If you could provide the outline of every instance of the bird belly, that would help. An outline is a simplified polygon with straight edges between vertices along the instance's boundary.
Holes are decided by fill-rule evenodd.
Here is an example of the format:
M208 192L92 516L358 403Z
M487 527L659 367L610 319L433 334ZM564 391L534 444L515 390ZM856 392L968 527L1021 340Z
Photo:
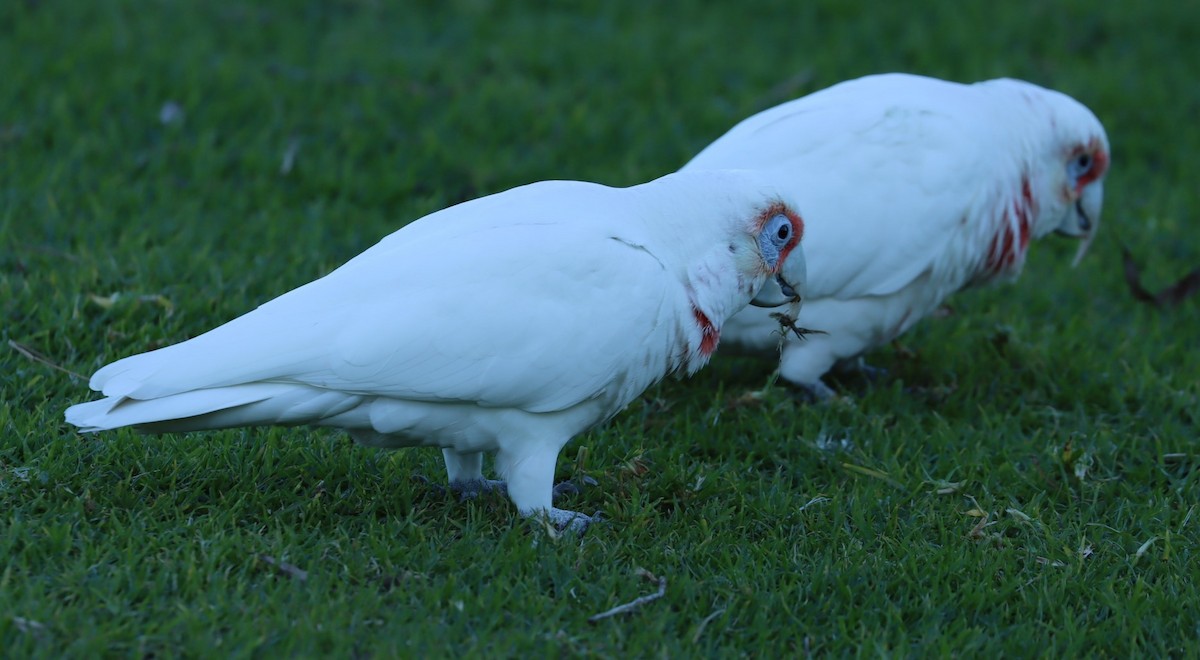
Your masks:
M608 418L602 400L587 401L562 411L544 412L531 412L513 408L488 407L469 402L433 402L374 397L366 400L354 409L321 421L320 425L347 429L356 442L366 446L392 448L431 446L452 449L460 453L471 453L497 451L510 444L529 440L560 439L563 444L573 436Z
M724 329L722 349L728 346L738 353L764 356L775 355L782 343L781 375L789 381L809 385L815 383L838 361L856 357L865 352L893 340L938 306L944 296L926 275L894 293L883 296L866 296L844 299L828 297L806 300L798 316L797 324L802 327L823 332L810 334L803 339L784 335L777 320L770 316L771 310L748 306L728 321Z

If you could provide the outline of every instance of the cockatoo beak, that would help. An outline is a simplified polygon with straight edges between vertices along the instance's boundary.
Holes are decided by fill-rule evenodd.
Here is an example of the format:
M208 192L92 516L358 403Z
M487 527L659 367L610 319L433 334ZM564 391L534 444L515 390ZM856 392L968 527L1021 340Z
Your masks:
M787 282L781 274L767 281L757 295L749 303L755 307L773 308L787 304L800 302L801 296L797 293L796 288Z
M761 307L777 307L786 304L799 304L807 289L807 269L806 260L802 247L798 245L790 253L778 273L768 279L756 297L751 301L751 305Z
M1103 198L1103 191L1102 182L1096 181L1085 187L1075 204L1075 211L1066 225L1058 228L1055 233L1082 239L1072 263L1072 267L1077 266L1087 252L1098 228Z

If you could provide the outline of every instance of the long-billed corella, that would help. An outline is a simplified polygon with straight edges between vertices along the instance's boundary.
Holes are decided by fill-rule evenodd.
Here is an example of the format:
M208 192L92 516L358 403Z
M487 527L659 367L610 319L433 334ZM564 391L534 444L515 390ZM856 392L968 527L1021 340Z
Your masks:
M867 350L891 341L938 307L949 295L974 284L1018 276L1030 241L1052 232L1083 238L1075 263L1082 257L1097 230L1110 154L1105 130L1091 110L1066 95L1022 81L1002 79L966 85L906 74L884 74L848 81L764 111L741 122L698 154L682 171L741 167L775 174L780 185L803 208L806 223L805 250L809 268L808 288L799 323L826 332L787 340L781 356L781 376L823 398L834 394L820 379L837 362L849 363ZM723 335L728 343L752 352L772 353L778 348L777 322L766 313L749 309L731 319Z
M482 478L482 452L496 451L495 466L519 512L527 516L543 512L558 526L585 527L590 517L552 507L553 478L559 450L574 436L613 416L664 375L693 373L710 359L727 319L749 303L796 308L805 286L804 223L787 200L753 174L709 171L675 174L625 189L565 180L536 183L450 207L412 222L326 276L283 295L234 320L183 343L121 359L96 371L89 384L106 398L69 407L65 419L87 432L131 426L147 432L174 432L262 425L309 425L345 428L358 443L377 447L434 446L442 447L449 479L456 491L472 492L498 485Z

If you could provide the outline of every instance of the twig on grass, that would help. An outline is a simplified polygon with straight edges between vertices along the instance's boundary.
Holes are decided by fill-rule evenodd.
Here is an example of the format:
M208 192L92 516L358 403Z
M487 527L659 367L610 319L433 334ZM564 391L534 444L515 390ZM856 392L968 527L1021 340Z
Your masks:
M665 595L667 581L665 576L660 577L642 568L638 568L636 572L640 576L649 581L657 582L658 588L655 593L639 597L627 603L620 605L601 613L589 617L588 622L594 624L599 621L616 615L630 612L645 604L661 598Z
M1174 307L1200 291L1200 268L1196 268L1171 285L1164 288L1157 293L1150 292L1141 283L1141 270L1128 249L1122 246L1122 256L1125 279L1131 294L1136 300L1147 303L1159 308Z
M692 637L692 643L697 644L707 625L714 619L725 612L726 608L722 607L714 611L703 619L698 626L696 631Z
M303 582L307 580L308 576L308 572L296 566L289 563L280 561L273 557L265 554L260 554L259 559L277 569L282 573Z
M8 342L9 346L26 358L83 380L88 380L85 376L56 364L33 349L10 339Z

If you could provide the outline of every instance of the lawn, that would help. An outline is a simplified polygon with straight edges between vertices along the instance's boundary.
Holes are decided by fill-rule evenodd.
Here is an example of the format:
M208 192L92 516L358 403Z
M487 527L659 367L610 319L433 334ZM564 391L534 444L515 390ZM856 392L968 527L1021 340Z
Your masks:
M1128 246L1156 288L1200 265L1198 157L1200 153L1200 4L934 1L917 13L906 3L803 2L653 3L343 2L11 1L0 3L0 577L0 644L9 657L518 655L689 656L837 654L870 656L1029 655L1200 655L1200 303L1160 310L1132 299L1121 275L1120 246ZM327 430L261 429L153 437L126 430L82 436L61 421L64 407L89 398L85 376L113 359L189 338L328 271L406 222L453 203L540 179L573 178L627 186L671 171L745 115L844 79L895 69L967 81L1009 75L1059 89L1088 104L1107 126L1114 156L1101 232L1087 260L1071 270L1072 243L1049 239L1036 244L1020 282L959 294L951 310L869 357L891 373L873 383L849 377L837 384L847 397L831 405L806 405L769 383L774 364L722 355L692 380L662 382L609 425L574 440L560 458L560 478L590 476L598 482L564 504L609 518L582 537L551 537L519 519L502 496L462 503L435 488L445 479L438 451L371 451ZM638 610L589 623L589 617L657 589L638 569L666 578L665 595Z

